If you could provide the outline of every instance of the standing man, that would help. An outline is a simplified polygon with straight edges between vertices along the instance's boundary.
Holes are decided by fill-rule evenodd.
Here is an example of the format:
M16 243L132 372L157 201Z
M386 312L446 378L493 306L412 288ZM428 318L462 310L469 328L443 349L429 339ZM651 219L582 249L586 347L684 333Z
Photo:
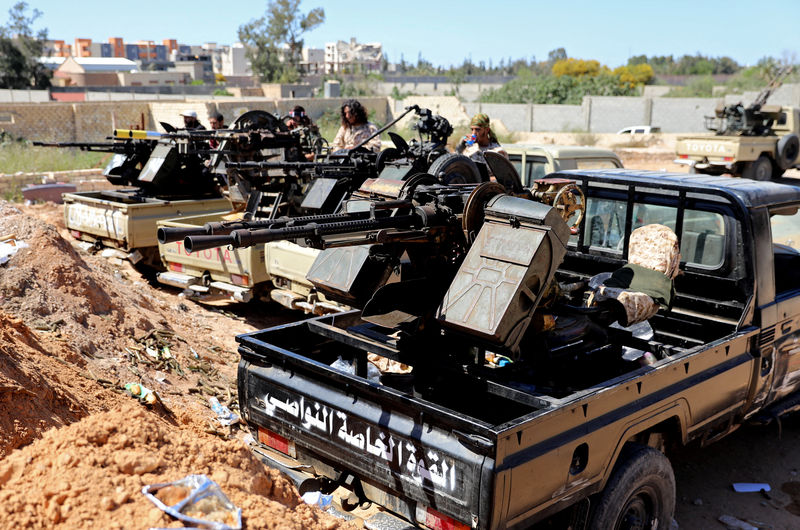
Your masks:
M216 111L209 114L208 119L212 130L226 129L227 128L224 124L224 118L222 114ZM216 138L209 138L209 147L212 149L216 149L219 147L220 141Z
M198 121L196 112L192 110L182 112L180 115L184 118L184 125L183 130L205 130L205 127Z
M479 113L474 116L470 122L471 135L463 137L456 148L456 152L469 157L478 162L485 162L482 152L490 151L495 152L507 158L508 154L499 143L495 134L490 127L490 120L487 114Z
M351 99L344 102L341 108L341 125L331 146L332 150L348 150L358 145L372 135L377 132L377 127L373 124L368 122L366 110L357 100ZM381 143L379 136L376 136L362 147L377 153L380 151Z

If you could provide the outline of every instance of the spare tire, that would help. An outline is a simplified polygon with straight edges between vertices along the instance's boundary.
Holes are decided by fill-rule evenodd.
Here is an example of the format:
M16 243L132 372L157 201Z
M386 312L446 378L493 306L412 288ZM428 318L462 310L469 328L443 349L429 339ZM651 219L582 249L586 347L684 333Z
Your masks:
M455 153L448 153L437 158L430 166L428 173L434 176L444 184L456 184L477 183L481 183L481 177L479 169L473 160L463 155Z
M777 145L776 161L779 167L784 170L790 169L795 164L800 153L800 139L796 133L790 133L780 138Z

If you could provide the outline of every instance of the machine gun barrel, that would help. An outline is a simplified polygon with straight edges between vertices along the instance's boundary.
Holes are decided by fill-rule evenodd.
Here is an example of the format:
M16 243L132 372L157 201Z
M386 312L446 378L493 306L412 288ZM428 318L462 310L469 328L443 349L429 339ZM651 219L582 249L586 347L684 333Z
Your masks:
M191 235L209 235L205 227L193 227L189 228L177 227L159 227L157 230L157 239L159 243L164 244L180 241Z
M300 169L313 168L319 166L321 163L309 162L280 162L258 161L244 161L242 162L227 162L225 167L233 169Z
M231 236L234 242L233 246L237 248L252 246L274 241L296 239L319 239L325 236L346 234L391 228L403 228L408 229L420 227L421 219L416 213L402 215L363 219L356 219L344 221L326 223L310 222L299 225L287 226L279 228L271 228L251 230L237 230L232 232Z
M376 218L371 210L362 212L308 216L294 218L284 217L271 221L247 221L231 223L224 226L225 233L219 232L187 235L184 239L185 251L192 252L229 245L235 248L247 247L272 241L296 239L300 238L319 239L325 236L391 228L414 228L421 224L423 217L414 211L407 214L391 216L388 213ZM392 201L394 207L410 207L408 203L398 204L402 201ZM386 212L385 208L376 208L375 211Z
M319 223L334 222L369 217L369 212L350 214L343 213L296 217L284 217L268 220L253 220L210 222L206 223L201 227L158 227L157 236L159 243L164 244L183 240L189 236L226 236L235 230L246 229L271 228L277 228L285 226L290 223L301 223L313 220ZM225 245L230 244L226 241Z
M350 149L351 152L367 144L371 140L377 136L378 136L391 127L399 121L408 114L413 111L419 112L420 108L418 105L411 105L413 106L406 107L405 111L398 116L383 127L365 139L357 145Z
M83 151L106 152L113 152L118 153L126 152L131 146L126 142L45 142L33 141L34 146L66 148L76 148Z

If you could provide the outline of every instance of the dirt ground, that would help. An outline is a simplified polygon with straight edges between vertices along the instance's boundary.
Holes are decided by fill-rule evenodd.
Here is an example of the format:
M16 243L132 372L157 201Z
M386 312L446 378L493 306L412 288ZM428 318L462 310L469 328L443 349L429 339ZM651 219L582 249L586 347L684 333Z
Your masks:
M118 528L183 527L161 511L141 494L142 486L178 480L190 474L204 474L216 481L234 504L241 508L246 528L334 529L362 527L358 519L346 523L301 502L290 481L254 458L243 442L244 429L219 425L209 406L209 396L236 411L236 335L304 317L273 304L202 305L180 298L177 291L158 287L126 262L112 261L79 249L64 228L61 207L53 204L27 206L0 202L0 236L14 234L29 245L0 267L0 528ZM761 528L786 529L800 527L800 420L792 417L767 427L747 426L708 448L689 446L670 454L678 482L676 520L680 528L724 528L716 519L727 513ZM626 167L674 171L686 170L671 163L671 153L652 149L621 151ZM149 405L138 402L123 386L134 382L156 392L161 400ZM733 482L765 482L772 487L768 494L733 492Z

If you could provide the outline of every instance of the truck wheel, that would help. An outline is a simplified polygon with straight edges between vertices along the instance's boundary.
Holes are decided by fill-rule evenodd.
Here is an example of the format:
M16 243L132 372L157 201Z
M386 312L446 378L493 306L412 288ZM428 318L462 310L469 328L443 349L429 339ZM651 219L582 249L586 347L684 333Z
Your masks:
M668 529L674 512L676 495L674 474L669 460L659 451L650 447L630 443L624 450L607 485L600 495L590 520L589 528L593 530L629 530Z
M764 155L760 155L757 160L745 166L745 167L742 173L743 178L759 181L767 181L771 179L773 170L772 163L768 157Z
M441 156L434 161L429 168L428 173L434 176L444 184L452 184L481 183L480 171L474 161L468 157L457 153L449 153Z
M796 161L800 152L800 139L796 133L790 133L780 138L777 145L776 163L781 170L785 170L791 168Z

